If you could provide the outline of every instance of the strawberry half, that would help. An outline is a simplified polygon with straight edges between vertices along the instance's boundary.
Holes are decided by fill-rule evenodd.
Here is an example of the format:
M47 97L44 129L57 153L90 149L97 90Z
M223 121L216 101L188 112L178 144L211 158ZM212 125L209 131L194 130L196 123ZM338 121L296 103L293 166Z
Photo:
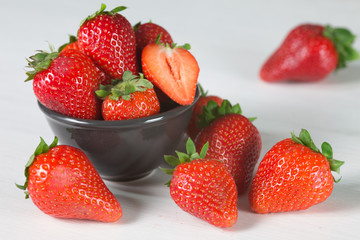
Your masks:
M148 44L155 43L160 34L160 38L159 41L160 43L172 45L173 41L170 34L162 27L154 23L150 22L142 24L141 21L134 26L134 30L136 39L136 46L137 58L140 64L139 64L141 67L141 55L143 50Z
M143 72L146 78L159 88L174 101L181 105L190 105L194 100L196 89L199 72L199 67L195 57L188 51L191 45L187 44L183 46L176 46L174 43L172 46L156 43L147 45L143 50L142 55L142 66Z

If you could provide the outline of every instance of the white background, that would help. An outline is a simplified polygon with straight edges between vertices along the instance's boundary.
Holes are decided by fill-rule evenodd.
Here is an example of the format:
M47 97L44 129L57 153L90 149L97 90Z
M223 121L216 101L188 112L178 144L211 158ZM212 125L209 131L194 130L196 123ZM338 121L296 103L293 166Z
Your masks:
M182 211L172 202L167 188L162 185L169 177L157 171L145 179L126 183L106 182L123 207L124 215L119 222L110 224L86 221L56 219L40 212L30 200L25 200L22 192L15 188L14 182L24 183L23 173L24 165L38 143L41 135L48 143L54 137L37 105L32 90L32 82L24 83L26 59L38 49L47 49L48 41L57 47L68 40L67 34L75 34L82 19L99 9L101 1L90 0L72 1L68 0L56 1L34 0L10 1L0 0L0 77L1 83L0 106L1 117L0 132L0 157L1 161L0 184L0 227L1 239L178 239L315 239L359 239L360 209L360 159L359 155L360 141L360 61L349 64L348 68L331 75L322 82L302 84L292 83L269 84L261 81L258 76L259 69L264 61L280 43L290 29L299 24L307 22L347 27L360 37L360 0L303 0L295 1L283 0L269 1L265 0L243 1L184 0L180 1L160 0L144 1L104 1L110 10L120 4L129 7L122 13L133 24L150 20L165 27L179 44L190 43L201 68L199 81L211 94L215 94L241 105L244 115L258 118L254 123L262 134L263 146L261 157L279 140L289 137L291 131L299 132L302 127L308 129L318 147L324 141L328 141L334 149L334 158L345 161L341 171L342 181L335 185L332 195L324 202L307 210L296 212L261 215L251 212L246 196L239 198L239 219L233 227L228 229L217 228ZM360 50L360 38L354 45Z

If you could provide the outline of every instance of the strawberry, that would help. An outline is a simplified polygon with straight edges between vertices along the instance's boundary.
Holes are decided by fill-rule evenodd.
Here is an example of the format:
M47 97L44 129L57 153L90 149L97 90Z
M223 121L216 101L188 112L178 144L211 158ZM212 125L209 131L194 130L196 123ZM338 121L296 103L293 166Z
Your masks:
M165 44L167 44L171 46L173 42L171 35L162 27L154 23L150 22L142 24L139 21L134 27L135 36L136 40L136 46L137 58L139 62L139 66L141 66L141 55L143 50L146 45L156 42L158 37L159 37L158 43L159 42Z
M275 82L289 80L308 82L319 81L323 79L336 69L346 67L346 61L354 60L358 58L358 53L351 46L356 37L349 31L342 28L333 28L330 26L326 26L310 24L304 24L293 28L284 41L280 46L263 65L260 71L260 76L264 81L271 82Z
M196 153L194 142L189 138L186 144L187 153L177 152L178 158L174 156L165 156L166 161L176 169L161 169L167 174L172 175L172 179L167 184L170 188L170 194L175 203L184 211L206 221L215 226L224 228L233 226L236 223L238 215L237 208L237 192L234 180L222 162L215 159L205 159L207 145L205 145L200 154Z
M160 105L152 84L140 74L140 78L139 76L132 75L131 71L125 71L123 75L123 81L121 81L114 86L110 85L106 86L101 86L99 91L95 91L100 98L104 98L102 105L102 115L104 120L116 120L133 119L150 116L160 112Z
M127 7L118 7L110 11L105 11L106 5L102 3L101 9L94 14L87 17L81 25L78 31L78 45L94 62L100 69L112 78L117 79L121 78L125 70L128 70L135 74L139 73L136 60L136 46L135 35L132 26L126 18L118 13Z
M77 37L73 35L69 35L69 42L64 44L63 45L59 47L58 51L61 52L70 49L75 49L81 51L81 50L78 43ZM100 80L100 84L107 85L111 84L111 77L107 75L102 71L98 68L96 67L99 74L101 75Z
M199 149L207 142L209 143L209 148L207 154L207 158L218 159L224 163L234 178L237 186L237 190L239 195L245 192L250 184L255 166L260 155L261 147L262 146L261 137L257 129L251 122L253 119L250 120L241 114L241 109L239 105L232 106L228 100L223 100L223 101L220 107L215 101L209 101L207 107L203 108L203 112L200 118L199 124L200 130L195 140L196 147Z
M195 139L197 135L200 130L197 124L200 118L199 115L201 115L203 109L211 99L212 101L216 102L219 106L222 104L223 99L217 96L213 95L207 95L208 93L207 91L205 92L200 84L198 84L200 91L200 96L198 100L194 105L193 110L192 108L192 113L187 129L187 133L190 138Z
M33 89L36 96L40 103L50 109L69 116L85 119L98 119L100 116L100 102L95 93L98 88L102 76L94 64L89 57L80 51L73 49L66 50L59 53L51 49L52 53L40 51L28 60L28 67L35 69L27 72L28 77L26 81L33 80Z
M54 140L49 147L42 138L40 143L28 162L25 167L25 172L26 180L24 185L20 185L16 184L18 188L24 190L27 198L30 196L34 204L44 213L59 218L67 218L86 219L107 222L114 222L122 217L122 208L117 200L107 187L94 167L86 155L81 150L71 146L65 145L57 145L58 139L56 136Z
M199 71L199 67L197 62L193 55L188 51L191 45L187 44L183 46L177 46L174 44L171 46L158 43L154 43L146 46L143 50L141 59L143 72L146 78L159 88L174 101L181 105L189 105L194 101Z
M300 210L306 209L314 205L325 201L332 193L334 180L331 171L339 172L340 167L344 162L333 159L332 147L326 141L322 145L322 152L316 147L308 131L302 129L298 138L292 132L292 138L285 139L275 144L265 155L259 166L251 186L249 194L249 199L251 207L255 212L260 213L282 212Z

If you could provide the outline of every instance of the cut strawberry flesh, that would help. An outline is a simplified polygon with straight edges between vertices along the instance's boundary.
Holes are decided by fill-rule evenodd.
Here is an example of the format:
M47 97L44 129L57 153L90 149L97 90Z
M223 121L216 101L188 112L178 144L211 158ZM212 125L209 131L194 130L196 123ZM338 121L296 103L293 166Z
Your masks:
M196 87L199 71L199 67L197 62L193 55L188 51L182 48L171 48L156 44L150 44L144 48L142 55L142 65L144 74L146 78L159 88L173 100L179 104L184 105L188 105L192 103L195 97Z

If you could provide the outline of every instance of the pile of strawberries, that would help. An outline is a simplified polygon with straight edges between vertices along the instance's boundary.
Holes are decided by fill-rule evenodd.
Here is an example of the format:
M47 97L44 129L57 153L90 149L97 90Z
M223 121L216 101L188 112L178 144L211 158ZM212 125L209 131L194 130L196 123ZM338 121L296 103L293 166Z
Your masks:
M52 47L51 52L40 51L28 59L28 66L31 70L27 72L27 80L33 80L33 90L40 103L50 109L69 116L77 118L97 120L119 120L140 118L157 114L171 104L189 105L194 101L199 70L198 62L189 51L190 45L177 46L173 41L169 33L162 27L153 23L137 24L133 27L123 15L119 14L126 7L118 7L110 11L105 11L107 7L103 3L100 10L86 18L81 24L76 36L70 36L70 42L62 46L56 52Z
M302 129L297 137L293 132L290 137L275 144L265 155L253 177L262 146L261 135L252 122L256 118L248 118L243 115L239 104L233 105L227 100L217 96L210 96L201 89L201 96L194 106L187 132L189 138L186 144L186 153L176 152L176 156L165 156L165 160L174 168L161 168L166 173L173 176L168 183L171 197L181 209L218 227L232 227L238 219L237 198L247 192L251 209L257 213L268 213L301 210L325 201L332 193L334 178L331 171L338 172L344 161L334 160L331 146L325 141L318 150L307 130ZM172 101L177 104L186 105L193 103L199 70L196 60L189 51L189 45L176 46L168 32L154 23L138 24L133 27L119 12L125 9L121 7L106 12L104 3L99 11L85 19L79 29L77 37L72 36L69 42L56 51L46 52L40 51L29 59L29 67L34 69L28 72L28 80L33 79L34 92L41 104L53 110L74 117L88 119L119 120L150 116L161 111L162 103ZM41 211L55 217L88 219L109 222L117 221L122 215L122 209L119 202L106 186L87 156L80 150L71 146L57 144L56 136L52 144L48 145L42 139L25 168L25 185L18 185ZM281 81L285 80L316 81L323 78L337 67L344 67L346 61L358 58L357 52L350 47L355 37L347 30L311 25L301 25L291 32L283 44L262 67L260 74L265 81ZM291 66L283 64L291 62Z

